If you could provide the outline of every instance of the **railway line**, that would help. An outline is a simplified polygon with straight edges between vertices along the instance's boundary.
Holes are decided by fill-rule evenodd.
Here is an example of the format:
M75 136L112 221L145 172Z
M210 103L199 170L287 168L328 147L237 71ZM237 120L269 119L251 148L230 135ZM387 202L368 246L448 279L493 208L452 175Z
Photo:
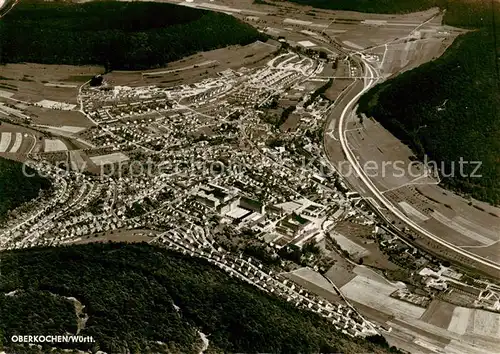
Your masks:
M384 207L394 215L408 227L443 247L471 261L486 267L497 274L500 274L500 264L470 252L442 239L412 220L390 202L375 185L362 168L359 162L352 151L347 141L346 128L347 127L346 118L351 116L354 112L357 103L363 94L373 87L380 79L377 69L370 64L360 53L359 55L365 69L364 88L358 93L347 103L338 120L338 128L340 144L348 162L353 168L363 185L374 197L379 204Z

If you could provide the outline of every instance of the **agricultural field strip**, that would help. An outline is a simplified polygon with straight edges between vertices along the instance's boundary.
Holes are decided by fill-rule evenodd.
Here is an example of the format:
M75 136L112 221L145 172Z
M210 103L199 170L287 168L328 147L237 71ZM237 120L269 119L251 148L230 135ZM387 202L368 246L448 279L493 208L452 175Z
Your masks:
M13 146L11 147L10 152L13 153L17 153L22 144L23 139L22 134L22 133L17 132L15 136L15 141Z
M472 334L477 335L485 336L497 339L500 347L500 314L482 310L475 309L473 313L473 321L469 321L469 326L467 332Z
M108 164L112 164L127 161L130 159L124 154L119 152L105 155L98 156L92 157L89 158L98 166L100 166Z
M62 151L67 151L68 149L67 147L61 140L57 139L45 139L44 146L44 148L45 152Z
M73 168L77 170L81 170L82 166L86 165L85 164L85 161L81 155L79 151L70 151L70 163L72 167Z
M473 347L465 342L461 340L457 340L453 339L444 349L445 354L461 354L465 353L470 354L498 354L498 350L490 350L483 347Z
M401 283L393 283L368 267L361 265L362 266L357 266L353 269L353 273L357 275L365 277L378 282L382 284L390 286L396 288L400 288L402 287Z
M10 97L14 96L14 93L3 90L0 90L0 97L8 98L12 98Z
M364 48L364 47L358 45L350 41L343 41L344 44L356 49L361 50L365 49Z
M151 72L143 72L142 75L145 76L150 76L161 75L179 72L189 70L196 68L210 65L214 64L214 65L219 63L218 61L214 60L208 60L197 64L195 64L181 68L168 70Z
M435 344L423 339L423 338L417 336L417 337L414 341L414 343L433 352L438 352L443 350L442 346L436 345Z
M309 268L304 267L285 274L289 274L298 278L303 279L327 291L337 294L334 287L322 276L318 273Z
M351 255L355 255L359 257L363 257L369 254L370 252L366 249L360 245L349 239L343 235L336 232L331 232L332 237L334 238L342 249L346 251Z
M46 129L50 131L58 131L66 133L78 133L88 128L84 127L70 126L58 126L44 125L38 124L40 125L35 125L37 126Z
M460 340L465 338L470 339L476 337L492 345L500 346L500 314L479 309L470 309L457 306L454 310L448 328L441 328L418 319L408 319L408 323L429 332L446 338Z
M419 330L422 330L418 325L406 323L405 321L399 322L392 321L388 321L387 325L391 326L396 333L402 333L406 337L411 337L407 339L419 346L427 349L435 353L443 353L443 350L450 341L450 339L445 336L442 337L442 341L438 341L435 337L435 333L429 332L428 336L423 335ZM467 348L471 345L464 344Z
M492 338L498 340L500 346L500 314L499 314L477 309L472 309L460 307L455 307L452 318L448 327L448 330L461 335L469 334L474 335L478 335Z
M71 84L53 83L45 83L44 86L52 87L63 88L77 88L78 86L79 85Z
M5 114L10 115L10 114L15 115L19 117L24 118L26 117L22 112L18 110L4 105L0 103L0 111L4 112Z
M67 103L50 100L44 99L35 104L44 108L55 109L68 110L72 110L76 108L76 105Z
M352 300L387 314L392 315L398 318L420 318L425 311L425 309L400 300L395 299L390 297L390 294L396 290L396 287L387 284L383 284L378 281L370 279L364 276L357 275L356 277L340 289L344 296Z
M453 218L454 221L471 229L473 229L479 232L487 237L492 240L496 241L500 240L500 226L499 224L496 231L494 230L488 229L467 219L466 219L461 216L456 216L458 217Z
M443 224L457 232L467 237L472 240L479 242L485 245L491 245L494 241L480 234L466 228L455 221L449 218L437 211L434 211L431 215L433 218Z
M481 311L491 316L496 316L498 319L499 314L491 313L487 311L469 309L457 306L454 310L455 322L450 321L448 328L442 328L415 318L401 318L396 321L388 321L387 324L395 329L400 330L417 338L423 335L414 331L411 327L428 333L427 338L431 339L437 336L443 338L443 344L450 340L449 344L445 346L445 353L472 353L491 354L498 353L496 350L500 344L499 338L497 334L491 332L487 333L477 329L474 331L472 326L476 325L472 313L475 311ZM457 344L462 349L457 351L453 350L449 346L455 347ZM481 325L477 324L481 329L486 326L483 318L478 321L483 321ZM409 327L405 326L406 323Z
M408 216L413 217L421 221L425 221L429 219L429 217L425 215L413 207L405 201L403 201L398 203L399 205Z
M460 307L456 307L453 312L451 320L448 326L448 330L461 335L465 334L468 326L470 315L473 310L471 309Z
M9 132L3 132L1 133L0 144L0 152L6 152L11 142L11 133Z

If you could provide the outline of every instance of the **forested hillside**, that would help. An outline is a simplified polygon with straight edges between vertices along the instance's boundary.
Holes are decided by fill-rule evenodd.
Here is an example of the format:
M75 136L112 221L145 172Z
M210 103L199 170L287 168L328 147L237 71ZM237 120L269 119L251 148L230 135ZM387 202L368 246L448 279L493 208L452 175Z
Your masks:
M50 182L37 174L33 177L26 177L23 173L23 167L21 163L16 162L2 158L0 158L0 222L4 220L7 215L8 211L13 209L26 202L38 196L41 189L46 189L50 187ZM26 167L26 173L33 174L33 170Z
M446 175L452 174L454 164L455 177L447 177L442 181L449 187L458 192L495 204L500 204L500 112L500 76L498 67L500 26L495 23L500 21L500 2L486 0L305 0L287 0L292 2L329 9L379 13L404 13L427 9L436 5L445 11L444 22L449 25L471 29L470 33L460 36L442 57L377 86L361 98L359 111L374 117L399 138L409 145L420 158L426 154L445 168L441 171ZM461 158L465 161L481 161L482 165L478 173L482 178L462 177L458 167ZM475 163L465 167L463 175L468 177L474 171Z
M157 353L166 349L156 342L163 342L172 353L198 353L202 344L197 329L209 336L210 345L208 353L264 352L269 353L368 353L387 353L390 349L385 345L348 337L338 332L325 320L313 313L300 310L283 300L262 292L252 286L230 277L207 262L144 244L129 245L119 244L90 244L79 246L12 251L1 253L0 275L0 321L0 342L9 353L33 352L9 342L10 335L32 333L47 334L75 333L76 318L65 297L74 297L86 306L83 312L89 316L81 335L92 335L96 344L81 343L75 346L84 350L102 350L108 353L121 353L127 348L132 353ZM4 295L15 290L15 294Z
M32 0L21 0L19 4L0 21L0 63L32 62L50 64L68 64L72 65L93 64L103 65L110 69L141 69L165 66L167 63L198 52L238 44L248 44L263 37L256 29L226 14L205 11L166 3L101 1L79 4L68 2L51 2Z
M439 4L446 3L446 0L284 0L287 1L303 5L307 5L320 8L335 10L354 11L372 13L402 13L426 10ZM272 0L278 2L282 0Z
M438 7L446 12L444 22L449 25L467 27L471 28L480 27L486 22L491 22L491 8L493 3L499 1L483 0L381 0L271 0L276 3L283 1L293 2L302 5L307 5L319 8L334 10L355 11L368 13L391 14L401 14L427 10L433 7Z
M426 154L433 160L444 163L443 173L447 175L452 173L454 168L454 176L445 178L444 183L456 191L495 204L500 204L500 160L500 77L498 69L498 57L500 53L497 41L500 35L500 27L496 27L494 21L500 18L500 4L497 2L493 10L493 2L469 2L457 1L455 11L447 13L446 22L477 29L458 38L442 57L396 77L375 87L361 99L359 111L374 117L401 139L411 146L415 153L421 158ZM459 162L461 158L465 161L479 161L483 163L477 174L482 175L479 179L471 176L476 164L465 165L463 177L459 169Z
M419 0L418 1L412 0L270 0L276 3L284 1L326 9L335 10L353 11L369 13L390 14L401 14L427 10L434 7L438 7L442 10L446 10L444 19L444 23L448 25L469 28L482 28L492 24L493 20L492 6L498 7L499 2L496 0Z

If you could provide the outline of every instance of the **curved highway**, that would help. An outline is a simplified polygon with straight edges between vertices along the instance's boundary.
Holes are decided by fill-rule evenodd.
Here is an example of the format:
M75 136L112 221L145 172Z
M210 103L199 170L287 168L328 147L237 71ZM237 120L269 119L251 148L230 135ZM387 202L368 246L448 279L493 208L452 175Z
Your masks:
M369 64L361 53L361 60L366 69L364 87L346 106L342 112L338 122L338 130L342 149L348 161L355 170L357 175L367 189L371 192L376 199L380 203L409 227L439 244L458 254L476 262L489 267L494 270L500 271L500 265L497 263L469 252L442 239L432 233L419 225L409 218L401 211L392 204L373 183L361 167L359 162L354 155L347 141L346 133L345 129L346 125L345 121L347 117L354 113L353 110L360 97L378 82L379 77L376 69Z
M9 3L10 0L0 0L0 18L1 18L7 14L18 2L20 0L12 0L10 4Z

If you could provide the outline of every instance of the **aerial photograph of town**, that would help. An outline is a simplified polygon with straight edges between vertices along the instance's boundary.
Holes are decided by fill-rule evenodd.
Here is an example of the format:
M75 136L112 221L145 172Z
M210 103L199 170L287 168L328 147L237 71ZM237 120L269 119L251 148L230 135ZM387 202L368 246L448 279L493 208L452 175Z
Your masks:
M0 354L47 353L153 354L278 353L330 353L500 354L500 0L0 0Z

